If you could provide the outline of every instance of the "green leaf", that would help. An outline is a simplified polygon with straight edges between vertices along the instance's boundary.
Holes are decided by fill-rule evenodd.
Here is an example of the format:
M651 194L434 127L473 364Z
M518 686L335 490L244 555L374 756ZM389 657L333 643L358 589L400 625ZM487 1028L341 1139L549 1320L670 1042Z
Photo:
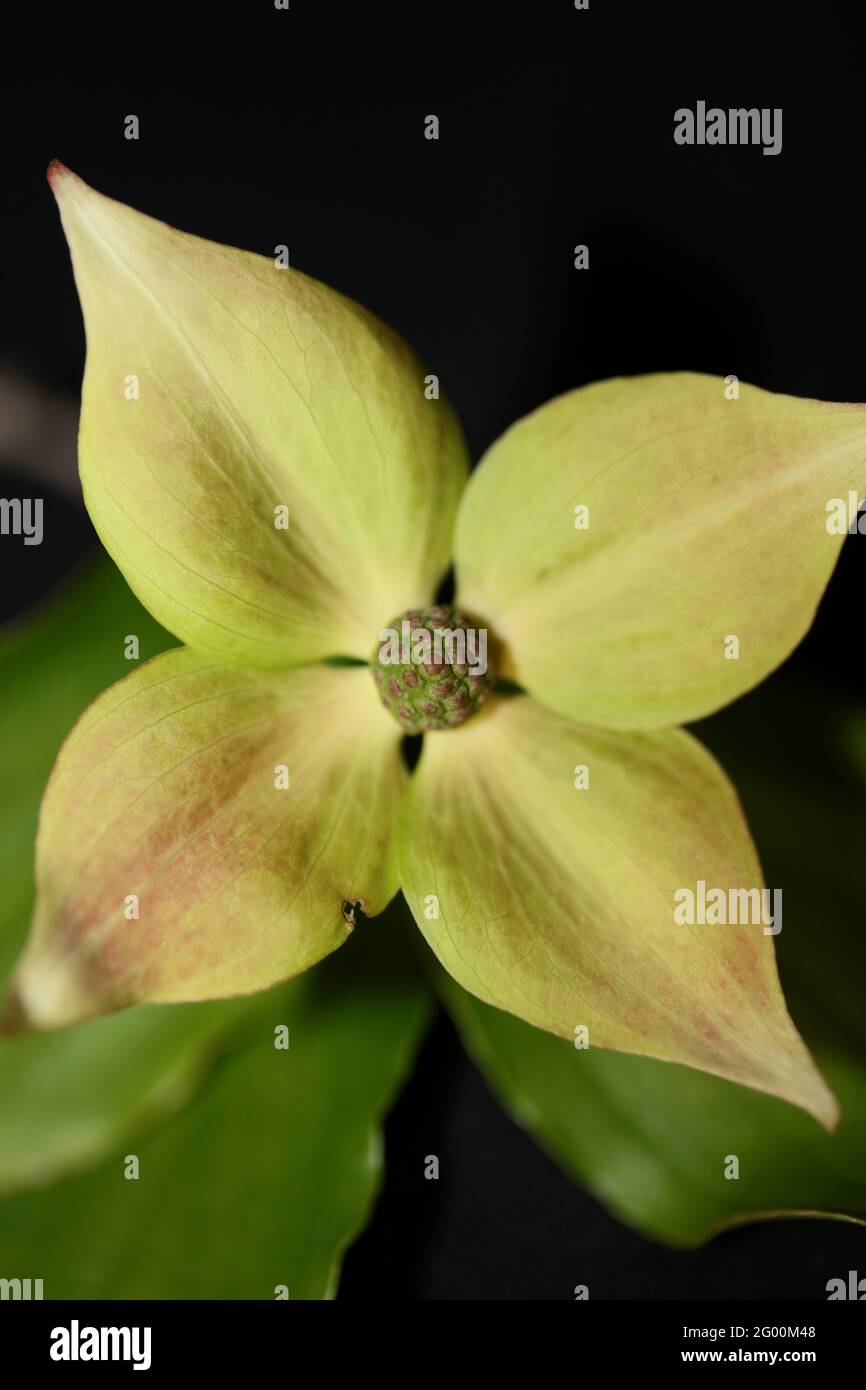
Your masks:
M466 450L459 428L444 399L427 399L425 369L399 337L362 307L275 259L217 245L177 231L95 192L62 165L48 171L71 249L88 342L78 454L87 507L104 544L148 609L187 644L218 657L264 667L286 667L344 654L367 659L379 631L394 613L429 601L450 557L451 527L466 474Z
M0 1193L32 1187L87 1168L100 1161L124 1136L141 1135L188 1102L240 1027L251 1006L248 999L215 1004L138 1008L109 1019L95 1021L61 1033L0 1040Z
M419 927L448 972L473 994L551 1032L573 1040L576 1028L587 1027L592 1044L695 1066L788 1099L831 1126L838 1110L787 1014L776 971L771 928L736 909L736 922L678 918L679 893L705 885L724 894L752 894L744 906L761 909L762 874L735 792L717 763L692 736L680 730L622 734L578 725L526 697L490 701L478 715L453 731L429 734L409 788L399 831L401 882Z
M770 1216L823 1214L866 1220L866 1027L862 1008L866 991L866 947L862 930L866 907L860 870L866 823L866 717L827 725L799 685L782 701L778 681L772 690L727 713L703 731L736 774L772 882L784 890L784 927L777 941L787 996L817 1060L842 1103L842 1121L832 1136L822 1132L803 1114L767 1096L683 1067L568 1045L474 999L443 977L440 984L467 1046L512 1114L572 1173L621 1218L662 1241L685 1245L698 1243L729 1224ZM739 1158L739 1179L724 1177L729 1155ZM860 764L843 762L846 748L860 749Z
M492 446L472 477L460 508L455 535L459 607L489 622L506 649L503 673L564 715L604 727L651 728L687 722L719 708L758 683L785 659L807 631L837 558L846 528L827 505L866 492L866 408L795 399L740 384L738 399L727 399L723 379L680 372L606 381L558 397L514 425Z
M258 998L256 1020L246 1045L225 1061L201 1095L183 1114L134 1147L140 1177L129 1180L122 1148L99 1171L0 1204L0 1265L5 1273L43 1277L45 1298L170 1298L273 1299L279 1286L287 1286L291 1300L333 1297L343 1251L368 1217L382 1172L381 1120L405 1074L429 1016L430 998L408 939L409 923L396 905L382 920L362 925L345 949L307 974ZM275 1040L280 1027L288 1028L288 1049L277 1050Z

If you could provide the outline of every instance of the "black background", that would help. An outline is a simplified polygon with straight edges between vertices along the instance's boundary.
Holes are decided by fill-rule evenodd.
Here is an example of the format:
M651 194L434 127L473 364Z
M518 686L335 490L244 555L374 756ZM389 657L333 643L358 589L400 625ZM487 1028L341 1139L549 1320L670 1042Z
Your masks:
M0 114L3 147L0 363L72 397L81 385L83 332L66 249L43 172L57 156L102 191L196 234L268 254L286 242L293 264L367 304L415 344L458 409L476 459L510 421L559 391L608 375L683 368L737 376L771 389L832 400L866 400L866 214L863 201L866 92L862 5L620 3L493 5L345 5L295 0L285 13L266 0L239 5L38 7L36 36L6 24ZM587 1283L593 1298L822 1298L827 1273L866 1268L863 1231L827 1222L784 1222L730 1232L700 1252L669 1252L624 1229L568 1181L499 1111L443 1020L388 1125L389 1177L374 1222L347 1257L341 1299L568 1299L575 1284ZM813 631L789 663L787 676L864 696L857 646L866 543L848 542ZM45 504L63 518L60 546L4 549L2 613L18 611L47 589L95 538L75 499L59 490ZM673 111L702 99L717 106L783 107L783 149L776 158L749 147L682 148L673 142ZM423 1181L423 1154L438 1153L444 1177ZM123 139L124 116L140 116L140 141ZM573 269L573 247L589 245L590 270ZM440 140L424 140L424 117L440 117Z

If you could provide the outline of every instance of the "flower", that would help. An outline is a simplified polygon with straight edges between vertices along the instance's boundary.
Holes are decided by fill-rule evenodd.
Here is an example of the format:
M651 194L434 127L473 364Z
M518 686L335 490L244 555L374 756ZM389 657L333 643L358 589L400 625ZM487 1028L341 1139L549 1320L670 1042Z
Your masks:
M53 1028L136 1003L205 999L255 991L304 970L338 947L353 928L355 904L372 917L402 888L419 928L446 969L472 994L561 1036L687 1064L788 1099L831 1127L838 1109L784 1008L771 935L758 921L698 925L675 920L676 896L701 884L746 900L763 879L736 795L716 761L678 724L705 716L755 685L787 656L808 628L842 542L826 521L829 500L864 486L866 419L862 408L795 399L703 375L676 372L603 382L567 393L514 424L489 450L468 482L463 435L437 384L398 337L360 306L279 262L184 235L98 194L57 163L48 171L69 241L89 339L79 443L85 502L101 539L141 601L185 645L142 665L94 702L64 744L44 798L37 847L38 907L7 1005L7 1025ZM494 669L471 674L465 651L387 668L385 624L490 634ZM425 728L423 754L410 777L400 752L405 729ZM454 609L431 608L451 557L457 570Z

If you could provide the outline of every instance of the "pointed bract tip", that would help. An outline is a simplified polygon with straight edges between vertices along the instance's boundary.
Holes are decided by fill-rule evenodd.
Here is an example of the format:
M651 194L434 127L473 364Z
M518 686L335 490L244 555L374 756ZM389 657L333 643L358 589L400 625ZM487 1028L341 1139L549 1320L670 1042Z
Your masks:
M842 1118L842 1111L836 1096L827 1086L819 1111L813 1112L817 1120L827 1132L832 1134L837 1128Z
M60 161L55 159L50 162L46 171L46 179L55 197L59 200L62 193L70 191L75 186L86 187L81 179L67 166Z
M61 161L54 159L49 163L46 173L46 177L50 187L54 190L59 179L71 172Z
M842 1118L841 1108L835 1095L826 1082L810 1056L808 1070L804 1078L805 1085L798 1095L790 1095L791 1099L808 1113L829 1133L833 1133Z

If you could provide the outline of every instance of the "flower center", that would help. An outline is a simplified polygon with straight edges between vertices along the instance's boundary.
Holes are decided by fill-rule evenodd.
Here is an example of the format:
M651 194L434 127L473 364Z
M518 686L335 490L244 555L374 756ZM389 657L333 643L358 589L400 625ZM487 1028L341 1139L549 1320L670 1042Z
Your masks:
M489 693L491 674L488 668L487 629L475 627L466 616L450 606L437 605L430 608L406 611L382 630L371 658L371 668L382 702L407 734L456 727L474 714Z

